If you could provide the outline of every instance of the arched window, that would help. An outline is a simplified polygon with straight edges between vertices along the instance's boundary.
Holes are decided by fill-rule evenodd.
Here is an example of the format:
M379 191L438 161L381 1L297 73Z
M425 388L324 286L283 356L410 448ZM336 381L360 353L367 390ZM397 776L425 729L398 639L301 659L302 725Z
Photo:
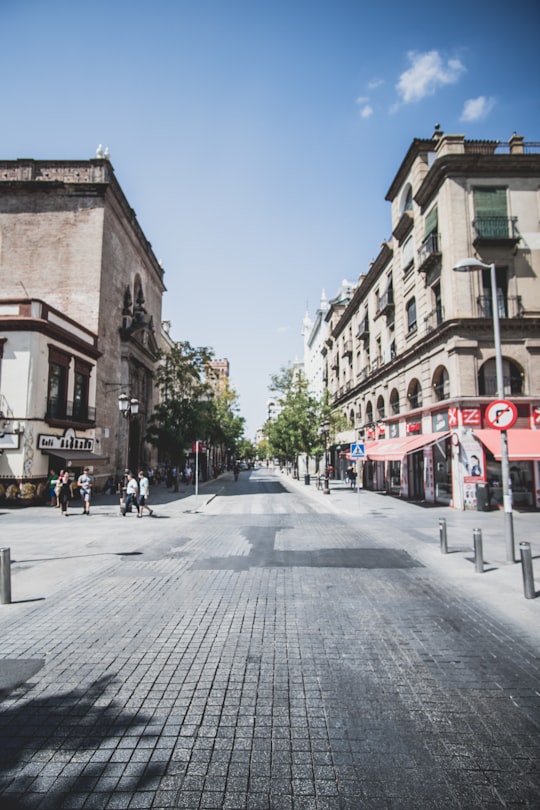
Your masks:
M354 427L355 423L355 417L354 410L352 407L349 414L349 423L351 427Z
M439 366L436 370L433 376L433 388L436 401L441 401L446 399L450 396L449 376L447 370L444 366Z
M372 423L373 421L373 407L371 402L368 402L366 406L366 417L367 423Z
M422 403L422 393L420 384L418 380L414 379L410 384L408 390L407 396L409 403L411 409L415 409L421 407Z
M409 184L407 184L403 191L401 199L401 209L400 213L402 214L413 209L413 197L412 186Z
M378 419L384 419L385 417L385 406L384 399L382 395L380 395L377 400L377 415Z
M503 378L504 396L524 394L524 370L513 361L507 358L503 358ZM498 390L496 372L496 362L493 357L485 362L479 370L478 380L479 396L498 396Z
M399 414L400 410L399 399L399 395L398 390L394 388L390 394L390 410L393 415Z

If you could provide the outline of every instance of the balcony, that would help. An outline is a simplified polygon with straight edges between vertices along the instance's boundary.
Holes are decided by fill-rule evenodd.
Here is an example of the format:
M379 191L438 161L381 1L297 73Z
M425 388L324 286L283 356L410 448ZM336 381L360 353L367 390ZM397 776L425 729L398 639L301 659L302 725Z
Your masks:
M352 356L353 352L353 343L351 339L347 340L343 343L341 355L344 357Z
M49 425L64 426L77 426L83 429L95 425L95 408L92 407L80 408L74 413L73 403L64 401L53 397L48 400L45 416L45 420Z
M356 336L360 340L367 340L369 337L369 322L367 316L360 322Z
M473 226L475 234L473 240L474 247L505 247L512 248L516 246L520 240L520 236L517 230L517 217L483 216L473 220Z
M381 295L377 303L376 317L389 314L394 311L394 300L393 289L389 288L383 295Z
M522 296L504 296L499 289L497 297L498 307L498 313L500 318L520 318L524 316L525 312L522 302ZM491 293L484 293L477 298L477 317L492 318L493 314L492 297Z
M436 233L430 233L424 240L418 251L418 271L422 273L426 273L428 272L441 261L440 240L440 235Z

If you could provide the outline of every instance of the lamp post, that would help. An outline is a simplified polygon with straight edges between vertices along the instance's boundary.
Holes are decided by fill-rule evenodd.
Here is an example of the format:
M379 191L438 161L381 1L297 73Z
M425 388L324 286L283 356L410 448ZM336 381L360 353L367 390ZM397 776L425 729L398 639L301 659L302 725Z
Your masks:
M324 438L324 456L325 464L324 485L323 494L330 494L329 484L328 469L327 444L330 431L330 421L327 419L322 422L319 433Z
M504 399L504 381L498 305L496 283L496 269L494 263L486 264L474 258L465 258L456 264L453 269L457 272L472 272L482 270L489 270L491 283L494 341L496 366L497 395L500 399ZM505 525L506 556L507 562L515 563L515 548L511 494L510 481L511 483L508 449L508 439L506 430L500 430L501 444L501 472L503 495L503 502Z
M136 398L130 398L125 394L123 393L118 396L118 402L119 410L123 416L127 421L126 452L125 458L124 479L123 489L127 486L127 471L129 467L129 456L130 434L130 429L131 417L137 415L139 411L139 400Z

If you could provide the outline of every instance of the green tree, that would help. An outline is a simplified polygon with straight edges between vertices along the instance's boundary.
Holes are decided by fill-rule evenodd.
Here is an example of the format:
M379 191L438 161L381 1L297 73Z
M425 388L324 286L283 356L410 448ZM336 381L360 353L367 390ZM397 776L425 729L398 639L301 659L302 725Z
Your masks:
M212 397L212 391L205 378L205 370L213 355L212 351L205 347L192 347L190 342L179 342L168 352L161 355L161 363L155 376L160 395L160 400L149 420L146 439L159 448L160 459L178 468L183 467L185 448L194 440L208 435L214 416Z
M291 462L296 470L298 467L298 456L305 453L306 461L316 453L320 453L320 439L319 430L323 408L323 403L309 391L308 383L303 374L292 368L282 368L278 374L272 376L270 390L278 394L281 402L282 408L276 419L267 422L265 430L271 454L286 462Z

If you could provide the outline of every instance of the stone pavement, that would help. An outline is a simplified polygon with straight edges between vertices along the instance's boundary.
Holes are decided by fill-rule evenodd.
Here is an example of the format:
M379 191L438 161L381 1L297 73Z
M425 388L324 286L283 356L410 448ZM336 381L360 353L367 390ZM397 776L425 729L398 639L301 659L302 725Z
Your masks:
M0 513L1 544L13 550L13 604L1 606L0 809L7 810L102 808L321 810L456 808L537 808L540 789L539 599L524 600L518 565L505 565L501 514L458 514L446 509L450 555L440 555L437 510L426 509L372 493L349 491L337 484L330 496L277 473L259 469L235 482L227 475L202 487L199 495L152 490L156 517L120 516L116 501L98 498L88 519L77 509L65 520L49 507ZM469 561L470 530L478 525L483 529L487 572L478 575ZM516 537L537 532L538 515L516 515Z

